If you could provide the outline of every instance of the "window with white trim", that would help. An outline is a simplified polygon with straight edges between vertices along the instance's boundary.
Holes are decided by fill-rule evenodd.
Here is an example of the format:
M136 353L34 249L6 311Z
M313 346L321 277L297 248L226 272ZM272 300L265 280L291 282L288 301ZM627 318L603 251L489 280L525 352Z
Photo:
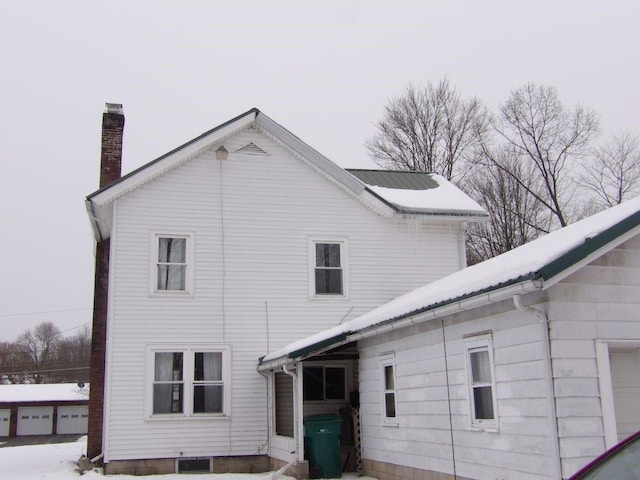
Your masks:
M381 393L382 391L382 403L383 423L388 424L397 425L397 404L396 385L395 362L395 356L391 353L380 357Z
M176 234L154 233L153 238L153 245L151 291L155 294L169 294L173 293L184 294L190 294L192 290L193 261L192 256L192 234Z
M319 297L326 296L340 296L344 297L348 296L347 248L346 241L339 240L310 239L310 292L311 296Z
M214 415L226 415L229 410L230 389L229 380L229 347L213 348L167 349L152 349L151 353L153 368L151 395L151 415L179 415L183 416Z
M472 427L497 428L497 407L495 390L493 352L491 338L488 334L465 343L469 389Z

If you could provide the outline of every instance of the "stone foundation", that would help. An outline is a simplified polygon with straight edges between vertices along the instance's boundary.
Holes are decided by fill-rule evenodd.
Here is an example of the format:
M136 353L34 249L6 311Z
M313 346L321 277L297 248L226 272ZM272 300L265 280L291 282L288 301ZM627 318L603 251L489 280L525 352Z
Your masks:
M364 475L370 476L380 480L455 480L471 480L464 477L450 475L445 473L414 468L376 461L367 459L363 459L363 471Z
M118 474L139 475L146 475L169 474L176 473L176 458L169 458L166 459L124 460L112 461L104 465L106 475ZM272 468L269 456L234 456L232 457L213 457L213 473L260 473L270 471Z

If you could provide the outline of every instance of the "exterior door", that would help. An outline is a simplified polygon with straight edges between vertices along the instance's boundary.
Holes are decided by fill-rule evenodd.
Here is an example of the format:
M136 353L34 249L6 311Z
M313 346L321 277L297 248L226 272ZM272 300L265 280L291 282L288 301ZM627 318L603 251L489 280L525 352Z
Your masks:
M52 434L53 424L53 406L45 406L41 407L20 407L18 410L17 435L48 435Z

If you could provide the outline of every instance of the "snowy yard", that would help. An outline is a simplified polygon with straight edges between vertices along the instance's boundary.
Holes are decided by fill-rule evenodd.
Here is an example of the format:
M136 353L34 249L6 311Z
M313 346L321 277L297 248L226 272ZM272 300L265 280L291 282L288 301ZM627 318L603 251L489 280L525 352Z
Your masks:
M86 450L86 437L82 437L77 442L56 444L0 448L0 480L92 480L110 478L118 480L136 480L152 478L160 478L164 480L192 480L196 479L209 480L267 480L271 479L271 473L255 474L175 474L139 477L141 476L120 475L105 477L98 471L90 471L81 476L75 471L75 463L83 454ZM357 477L353 475L346 475L342 478L365 480L375 480L370 477ZM282 476L282 480L293 480L292 477Z

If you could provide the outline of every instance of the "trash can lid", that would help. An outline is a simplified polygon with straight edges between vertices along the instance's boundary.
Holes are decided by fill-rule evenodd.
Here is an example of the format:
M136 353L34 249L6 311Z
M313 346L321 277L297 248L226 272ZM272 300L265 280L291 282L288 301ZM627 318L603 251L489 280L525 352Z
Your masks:
M342 421L341 415L336 414L316 414L305 417L303 421L304 423L309 422L332 421Z

